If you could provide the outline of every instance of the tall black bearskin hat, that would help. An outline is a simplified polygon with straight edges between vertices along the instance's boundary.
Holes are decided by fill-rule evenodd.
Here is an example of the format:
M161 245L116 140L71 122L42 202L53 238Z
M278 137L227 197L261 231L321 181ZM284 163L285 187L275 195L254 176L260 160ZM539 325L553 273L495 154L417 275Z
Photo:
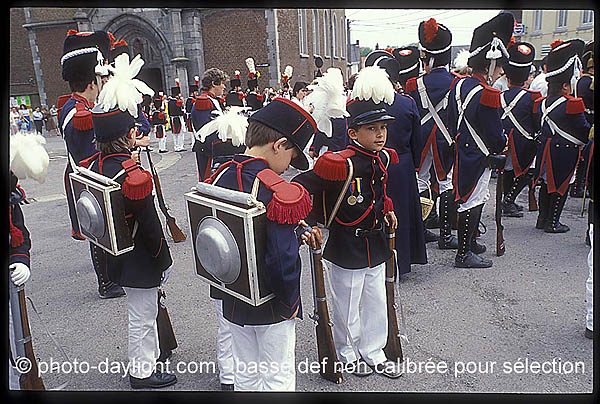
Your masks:
M232 89L236 87L241 87L241 74L239 70L235 70L234 73L234 79L233 77L230 81L230 85Z
M92 117L97 141L106 143L127 134L130 129L135 126L135 120L138 116L138 105L142 103L144 94L154 95L154 91L143 82L134 78L139 72L144 62L138 54L129 64L129 56L121 53L115 60L115 66L113 70L113 76L103 87L98 98L98 102L92 110Z
M418 29L419 45L421 51L422 60L431 67L438 66L443 66L449 64L451 59L451 52L452 32L445 26L437 22L433 17L428 20L421 22Z
M583 68L584 71L588 71L589 69L594 67L594 40L588 41L585 45L583 52L582 60Z
M365 59L365 67L374 66L378 66L384 69L388 75L390 80L394 83L398 82L400 79L399 75L400 67L399 62L395 58L392 53L386 50L375 50L370 52Z
M579 77L582 67L581 57L584 49L585 43L579 39L568 40L563 42L559 40L552 43L550 52L547 56L547 66L546 81L550 83L552 82L563 83L569 83L573 77Z
M111 39L106 31L83 32L79 32L75 30L69 30L63 44L63 51L61 59L62 73L63 80L73 82L91 81L98 75L102 76L108 74L107 62L110 55Z
M403 87L408 79L419 75L420 67L420 57L418 48L415 46L408 46L394 49L393 54L399 65L399 81Z
M509 58L508 62L504 67L504 71L509 80L515 83L522 83L528 78L535 55L535 49L532 44L525 42L517 42L508 47Z
M118 40L113 43L111 48L109 61L112 65L114 62L115 58L119 55L123 53L127 53L130 57L131 59L131 54L130 49L126 41L122 40Z
M496 65L503 65L507 62L509 57L507 49L507 46L511 39L514 27L514 16L510 13L503 12L497 15L474 30L469 51L468 65L474 69L483 71L489 65L489 76L490 78Z
M317 130L317 125L312 116L300 106L294 102L281 97L276 97L267 105L249 116L248 120L254 120L260 122L284 135L289 140L299 149L298 156L291 161L291 165L301 170L306 170L309 166L307 157L303 151Z

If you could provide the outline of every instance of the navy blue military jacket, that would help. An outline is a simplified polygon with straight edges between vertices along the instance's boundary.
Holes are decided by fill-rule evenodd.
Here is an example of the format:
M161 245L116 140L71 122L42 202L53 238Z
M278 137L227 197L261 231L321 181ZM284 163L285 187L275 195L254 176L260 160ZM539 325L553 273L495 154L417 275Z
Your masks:
M511 112L517 122L532 139L525 137L515 125L509 116L505 116L502 120L503 127L509 143L509 152L511 156L515 176L518 177L527 172L531 165L535 157L537 148L535 140L533 140L540 128L540 124L539 117L535 116L534 109L535 101L542 96L540 92L516 86L512 86L505 90L502 94L507 105L510 105L518 94L525 90L525 94L518 100L516 105L511 110Z
M147 176L145 182L134 192L129 192L124 184L130 174L124 171L123 163L127 161L133 161L129 152L104 155L100 153L81 163L82 166L87 166L93 171L113 179L121 185L125 204L125 213L130 232L133 232L136 221L137 227L134 238L134 249L117 257L106 253L108 276L110 280L122 286L140 288L148 288L160 286L162 273L172 265L172 259L170 253L154 203L152 192L152 179L149 173L137 165L133 168L137 174Z
M346 269L358 269L377 266L391 257L384 231L384 208L386 195L384 189L387 178L387 168L390 158L388 152L371 152L352 140L347 149L341 153L347 153L354 169L352 183L344 194L338 211L329 229L329 234L322 257ZM326 223L340 194L346 177L333 180L327 167L327 163L332 152L327 152L318 159L313 170L298 175L291 180L303 185L313 197L313 208L307 220L308 223ZM355 198L362 194L362 202L349 203L348 199L352 194ZM356 235L358 229L362 233L361 237ZM341 163L347 167L345 159ZM387 210L393 210L391 204Z
M168 106L169 116L173 117L178 116L183 116L183 109L182 111L183 102L182 100L174 97L170 97L168 102Z
M585 114L586 118L591 126L594 122L594 90L590 88L593 82L593 76L586 73L584 73L581 78L577 81L576 88L575 96L582 98L585 106Z
M220 105L218 99L211 93L205 90L196 100L191 115L192 122L194 130L199 130L203 126L214 118L214 114L213 111L218 110L217 105ZM212 151L212 143L218 138L216 132L207 137L203 143L196 140L193 147L193 151L203 155L211 155Z
M146 115L143 111L141 104L139 105L138 106L138 116L136 119L136 123L139 124L138 131L142 136L146 136L150 133L152 129L148 119Z
M549 193L558 192L562 195L566 192L571 178L575 171L580 154L580 147L587 143L590 129L590 125L584 114L585 107L581 98L576 98L566 95L565 96L550 96L539 99L536 103L536 114L541 123L540 145L538 149L537 160L539 162L540 172L545 168ZM561 97L567 100L551 111L548 116L560 129L579 141L577 143L567 139L558 133L553 134L548 122L542 118L543 114L542 109L543 103L548 108Z
M8 264L21 263L30 267L30 253L31 243L30 234L25 225L23 213L20 207L20 203L25 197L23 190L17 186L18 180L11 170L10 175L9 215L9 225L15 227L19 233L19 237L12 237L10 230L9 233L9 255Z
M476 76L468 76L457 81L450 91L448 109L448 127L451 136L455 137L456 145L456 156L453 174L453 186L457 193L457 200L466 201L473 191L479 179L488 165L487 159L476 143L465 123L466 118L487 148L490 154L498 154L502 153L507 143L507 139L503 132L500 104L500 91L487 85L484 78ZM467 106L461 124L457 127L459 117L457 103L455 96L460 80L463 81L460 95L463 102L470 91L477 85L483 85L483 89L473 97Z
M453 148L448 143L442 132L439 129L433 118L429 118L421 127L421 135L419 141L418 148L419 168L421 167L431 144L433 151L433 160L439 180L444 180L452 167L454 160ZM449 72L445 67L441 66L433 69L428 74L422 75L427 94L432 104L431 108L437 106L445 97L458 76ZM408 80L406 84L406 89L408 93L415 101L419 111L421 119L429 113L429 109L424 108L423 103L417 85L417 77ZM447 126L447 107L443 107L437 111L443 123Z
M420 115L415 100L409 95L405 93L395 93L393 105L384 104L387 113L395 118L395 120L387 123L387 135L386 146L395 150L398 155L410 153L415 169L419 166L419 145L421 133Z
M300 285L301 263L299 252L299 244L294 231L295 225L283 224L267 219L266 232L266 250L264 262L259 262L258 266L265 267L267 276L266 283L270 289L276 295L274 299L255 307L224 293L219 296L223 301L223 314L226 319L238 325L261 325L278 323L292 316L298 308L297 318L302 318L302 310L300 294ZM268 167L265 160L240 154L233 157L234 163L225 169L215 185L234 190L250 193L257 174ZM257 199L267 206L273 197L273 193L261 182L258 189ZM238 174L241 178L241 190L238 181Z
M258 94L255 92L251 92L246 96L246 100L247 106L252 107L251 111L255 111L263 107L264 103L264 98L262 94Z
M227 106L238 106L242 107L244 106L243 101L244 96L243 93L233 90L229 91L229 92L226 97L226 101L225 102Z
M91 110L93 107L86 99L74 93L69 100L64 104L60 110L58 123L61 130L65 120L71 110L79 103L86 111L90 111L89 114L78 113L71 119L62 132L66 143L68 153L70 153L76 163L91 156L97 152L97 150L94 144L95 137L91 115ZM87 116L79 119L79 115L85 115ZM66 166L70 167L69 159Z

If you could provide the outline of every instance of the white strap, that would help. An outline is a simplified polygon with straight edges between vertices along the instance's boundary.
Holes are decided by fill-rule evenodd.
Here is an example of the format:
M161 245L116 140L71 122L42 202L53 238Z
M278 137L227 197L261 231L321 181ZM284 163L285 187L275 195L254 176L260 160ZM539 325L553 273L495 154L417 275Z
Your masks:
M458 121L457 128L459 128L460 124L463 119L465 110L472 99L477 93L484 88L479 84L472 89L468 94L466 98L464 104L460 97L460 90L464 79L462 79L457 83L456 98L459 110L459 117ZM485 156L487 156L490 154L485 144L465 117L464 121L470 133L478 147Z
M530 140L533 140L533 138L522 126L513 115L512 110L518 102L527 92L526 90L522 89L515 97L511 102L511 103L507 105L504 96L504 91L500 95L502 107L504 112L501 118L503 121L507 116L515 127L521 134L524 137Z
M65 119L61 128L61 135L65 141L65 148L66 146L66 139L64 135L64 132L68 124L72 119L75 113L77 112L76 107L73 107L69 112L65 118ZM67 147L66 149L67 155L71 166L74 172L77 173L77 169L78 165L75 163L74 159L70 153L69 152Z
M580 146L582 146L586 144L569 134L563 130L549 117L549 113L568 99L564 97L559 97L550 107L546 108L546 102L547 98L543 100L542 105L542 113L543 111L542 119L542 123L547 123L551 130L553 136L558 133L559 135L570 142Z
M447 103L447 99L449 92L447 92L445 97L433 108L432 103L428 96L425 85L424 84L423 77L420 77L417 81L417 85L421 99L423 107L427 109L429 112L426 116L422 118L421 125L428 121L432 116L438 128L444 136L448 144L452 146L453 141L450 135L446 126L443 122L439 116L437 112L440 109L444 108Z

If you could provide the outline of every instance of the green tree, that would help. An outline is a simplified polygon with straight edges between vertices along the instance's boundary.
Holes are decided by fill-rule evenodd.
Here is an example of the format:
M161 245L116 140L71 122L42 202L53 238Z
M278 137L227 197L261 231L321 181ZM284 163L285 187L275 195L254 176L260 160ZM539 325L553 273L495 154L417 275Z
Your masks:
M368 47L362 47L361 45L360 50L360 56L362 57L366 57L371 51L372 53L372 48Z

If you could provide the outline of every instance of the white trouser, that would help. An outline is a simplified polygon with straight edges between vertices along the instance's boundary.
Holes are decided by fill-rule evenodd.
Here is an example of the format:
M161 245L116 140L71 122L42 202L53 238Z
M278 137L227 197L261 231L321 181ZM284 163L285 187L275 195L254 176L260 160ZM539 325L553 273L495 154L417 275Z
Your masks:
M171 127L172 133L173 131L174 145L174 149L175 151L182 150L184 147L184 126L183 117L179 116L175 117L173 117L173 121L177 120L181 123L180 124L181 129L180 129L179 133L174 133L174 129L175 128Z
M325 261L330 270L332 288L336 298L333 311L333 336L339 360L346 363L354 362L357 358L353 346L357 348L360 355L371 366L385 362L387 358L383 351L387 338L387 308L385 284L385 262L372 268L352 269L345 269L330 262ZM352 341L347 331L348 329L351 335Z
M269 325L253 325L240 326L230 322L232 338L232 347L234 363L234 390L239 391L295 391L296 378L295 359L295 344L296 340L295 327L296 318Z
M230 328L230 322L223 317L222 299L215 299L216 313L219 325L217 334L216 349L216 353L219 370L219 375L220 383L225 384L234 384L234 366L232 350L232 336Z
M426 183L417 180L419 194L423 192L428 191L427 185L431 186L430 180L431 176L430 173L430 169L433 163L433 157L432 146L430 146L427 154L419 171L417 177ZM439 189L439 195L446 191L453 189L452 178L453 169L452 167L447 175L445 180L439 181L438 179ZM439 176L436 171L436 175ZM434 169L435 171L435 164Z
M478 180L475 189L465 203L460 204L457 210L458 212L462 212L468 210L484 203L490 198L489 188L489 184L491 176L491 168L485 168L482 175Z
M590 250L588 254L587 261L589 270L589 274L586 283L586 307L587 311L586 318L586 328L587 328L593 331L593 247L593 225L591 222L589 231L589 235L591 246Z
M9 323L8 321L9 336L10 348L13 360L17 359L15 338L13 322L11 307L10 301L9 300L8 309L8 315ZM17 371L12 365L9 356L8 361L8 372L9 384L8 386L10 390L20 390L20 380L19 382L20 375Z
M159 346L157 324L156 320L158 312L158 287L145 289L139 288L123 287L127 295L129 323L128 332L128 353L130 368L130 375L137 378L148 378L154 371L156 360L159 355Z

